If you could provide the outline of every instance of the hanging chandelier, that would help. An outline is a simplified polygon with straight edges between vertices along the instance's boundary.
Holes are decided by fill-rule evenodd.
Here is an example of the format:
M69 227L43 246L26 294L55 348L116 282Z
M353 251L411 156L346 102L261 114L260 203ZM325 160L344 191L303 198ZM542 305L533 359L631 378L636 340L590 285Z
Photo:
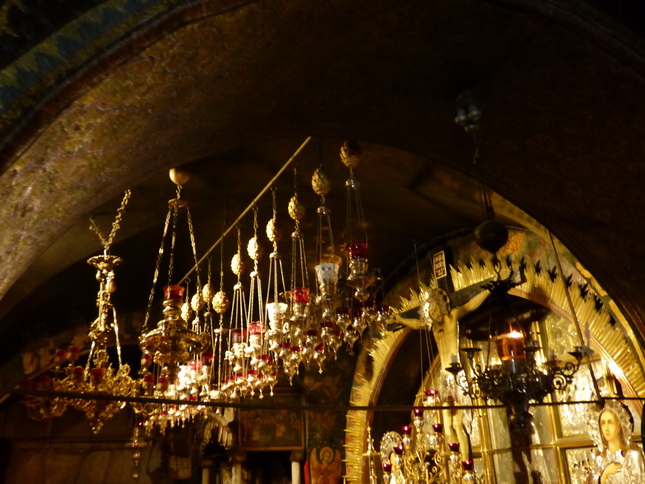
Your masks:
M507 292L511 284L508 279L494 281L486 286L490 291L491 304L496 303L503 305L502 320L494 322L496 327L489 328L489 337L484 349L473 345L459 350L466 355L466 368L462 366L458 358L453 359L445 370L454 375L454 381L465 394L476 400L500 402L511 410L510 423L511 432L525 433L529 431L532 416L528 410L530 403L542 403L547 395L564 391L571 384L584 356L590 353L588 349L582 346L577 346L569 354L574 361L560 361L552 351L546 358L539 353L541 349L529 330L531 320L519 315L514 315L510 306L510 297Z
M142 416L146 428L156 427L163 430L188 421L207 410L194 402L210 400L211 394L211 375L212 353L207 352L212 342L211 327L206 326L213 323L203 315L208 310L203 300L203 291L198 270L196 275L197 287L194 295L188 303L185 287L172 283L179 216L184 213L187 222L193 258L197 262L194 232L188 202L181 198L181 187L187 180L187 175L171 169L170 176L177 188L177 196L168 202L168 210L147 309L143 334L138 338L142 354L139 387L141 396L163 399L191 401L191 404L146 403L133 405L136 412ZM153 329L148 329L154 300L155 289L166 249L168 253L167 285L163 288L163 316ZM190 315L194 316L189 325Z
M488 188L485 184L485 171L480 159L476 135L482 115L481 110L475 105L471 91L464 91L458 97L456 103L457 111L455 122L472 135L475 148L473 164L479 170L481 203L484 220L474 231L475 242L479 247L492 255L493 266L497 269L497 279L484 286L490 293L489 300L491 305L496 304L502 308L501 320L489 323L487 345L485 349L473 346L459 349L466 355L466 368L462 367L459 355L454 355L449 366L444 369L454 376L454 381L470 398L500 402L511 410L510 427L512 433L527 434L530 429L531 414L527 411L530 403L541 403L547 395L564 390L571 384L584 356L592 354L589 347L577 346L569 354L575 361L560 361L552 351L546 358L539 354L540 347L530 331L530 320L524 322L519 315L513 314L508 291L520 283L523 275L512 271L504 280L499 274L500 264L496 254L508 242L508 229L496 219ZM558 260L558 268L563 281L562 271ZM580 333L578 321L575 325Z
M459 442L446 442L441 419L442 402L438 390L427 390L422 406L414 408L410 425L404 426L401 432L391 431L386 432L381 439L378 456L382 469L375 466L368 467L370 475L370 483L385 482L389 484L403 484L411 482L426 484L467 484L481 482L474 471L474 464L472 460L463 460ZM368 454L373 454L371 439L368 432Z
M125 406L124 401L119 401L117 397L129 397L134 395L135 387L134 382L130 376L130 366L122 361L118 319L112 296L116 289L115 270L123 261L120 257L108 253L118 230L131 194L129 190L125 193L112 226L111 231L107 237L101 231L95 221L91 219L91 228L98 236L104 249L104 253L90 258L87 262L96 269L96 279L100 282L96 300L99 315L90 325L88 336L91 344L85 365L80 364L81 348L72 345L66 350L57 350L54 359L55 366L50 375L44 374L31 381L26 382L22 385L30 390L49 391L82 395L82 397L70 397L28 396L25 401L30 416L35 419L43 419L61 416L69 406L85 413L93 433L98 433L106 421ZM108 348L112 343L116 347L117 367L113 366L108 353ZM96 399L91 396L110 397Z
M342 262L341 257L336 254L331 221L331 212L326 203L326 195L331 191L331 182L321 165L314 173L312 177L312 189L319 196L321 204L316 211L318 220L316 242L315 270L317 285L316 299L317 315L320 320L320 335L321 343L328 354L332 353L336 359L338 349L343 343L343 335L335 320L336 311L340 303L339 284ZM322 364L319 369L322 373Z

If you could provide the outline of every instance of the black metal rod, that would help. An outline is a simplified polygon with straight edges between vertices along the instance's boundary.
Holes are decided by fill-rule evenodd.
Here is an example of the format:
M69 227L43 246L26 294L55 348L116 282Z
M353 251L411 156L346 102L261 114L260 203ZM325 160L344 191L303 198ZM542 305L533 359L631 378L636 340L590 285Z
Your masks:
M364 411L387 412L399 412L410 411L423 406L417 405L377 405L357 406L348 404L344 405L335 404L331 405L318 404L314 405L302 405L284 404L277 401L273 397L265 396L267 403L199 401L181 400L139 396L118 396L101 393L81 393L50 391L43 391L23 389L13 389L2 393L14 396L23 397L61 398L93 400L118 401L128 403L184 405L199 405L207 407L220 408L261 409L269 410L274 409L287 409L313 411ZM464 410L481 409L506 408L504 404L486 404L484 405L443 405L435 408L448 409L460 409ZM559 406L581 404L600 404L599 400L587 400L583 401L553 402L532 403L531 406ZM606 398L604 399L645 401L643 397L624 397L622 398ZM422 407L428 409L434 407Z

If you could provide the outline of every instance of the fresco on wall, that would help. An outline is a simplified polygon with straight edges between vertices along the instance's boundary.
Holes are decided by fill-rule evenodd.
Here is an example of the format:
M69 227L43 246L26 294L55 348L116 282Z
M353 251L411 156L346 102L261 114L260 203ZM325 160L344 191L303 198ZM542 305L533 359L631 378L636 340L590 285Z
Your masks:
M272 409L259 408L257 409L240 409L238 415L238 450L246 451L259 450L304 450L304 420L302 411L290 408ZM276 394L273 398L273 404L291 407L299 404L298 396L294 394L280 395Z
M341 481L345 422L345 412L341 410L308 410L307 415L307 481L311 484L334 484ZM354 361L344 350L340 350L337 359L326 362L323 375L315 371L306 370L303 375L303 383L306 389L306 403L310 405L332 405L348 401L354 369Z

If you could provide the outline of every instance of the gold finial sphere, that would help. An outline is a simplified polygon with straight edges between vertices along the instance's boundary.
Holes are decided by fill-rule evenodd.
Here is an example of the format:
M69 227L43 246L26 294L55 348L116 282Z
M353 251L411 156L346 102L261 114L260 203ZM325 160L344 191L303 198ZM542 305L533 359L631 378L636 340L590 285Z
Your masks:
M325 196L330 192L331 188L331 181L328 175L322 168L317 168L312 177L312 187L315 193L319 196Z
M254 236L249 241L247 245L247 251L249 256L252 260L256 261L260 259L262 255L262 247L259 242L258 238Z
M290 217L294 220L298 220L302 219L305 213L305 208L299 201L297 195L294 195L290 200L288 207L288 212Z
M189 181L190 177L189 173L185 170L178 168L172 168L169 172L169 176L172 182L178 185L184 185Z
M239 276L243 273L245 268L243 259L240 253L236 253L233 257L231 261L231 269L234 274Z
M360 146L356 141L352 140L346 140L341 147L340 154L341 160L344 165L350 168L354 168L360 163L361 159L361 150Z
M219 291L213 296L212 303L213 308L218 314L222 314L226 312L230 306L230 301L227 295L224 291Z
M202 297L204 301L210 301L212 298L214 294L213 289L209 283L207 283L203 286L202 291Z
M282 232L278 226L277 221L274 217L267 222L266 229L267 238L272 242L279 242L282 238Z
M199 311L203 308L204 304L204 300L202 299L202 295L198 292L196 292L193 296L191 300L191 307L195 312Z

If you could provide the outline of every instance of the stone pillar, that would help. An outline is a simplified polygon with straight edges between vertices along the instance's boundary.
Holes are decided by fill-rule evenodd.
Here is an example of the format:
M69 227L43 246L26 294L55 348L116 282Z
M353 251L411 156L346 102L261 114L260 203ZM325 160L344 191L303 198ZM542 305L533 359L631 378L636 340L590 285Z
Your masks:
M203 459L201 463L202 474L201 483L204 484L210 484L210 471L213 465L212 461L207 459Z
M232 478L231 480L232 484L243 484L242 477L242 463L245 462L246 457L246 453L238 452L231 454L232 474Z
M291 480L292 484L301 484L301 463L304 459L304 453L301 451L293 451L290 458L291 462Z

